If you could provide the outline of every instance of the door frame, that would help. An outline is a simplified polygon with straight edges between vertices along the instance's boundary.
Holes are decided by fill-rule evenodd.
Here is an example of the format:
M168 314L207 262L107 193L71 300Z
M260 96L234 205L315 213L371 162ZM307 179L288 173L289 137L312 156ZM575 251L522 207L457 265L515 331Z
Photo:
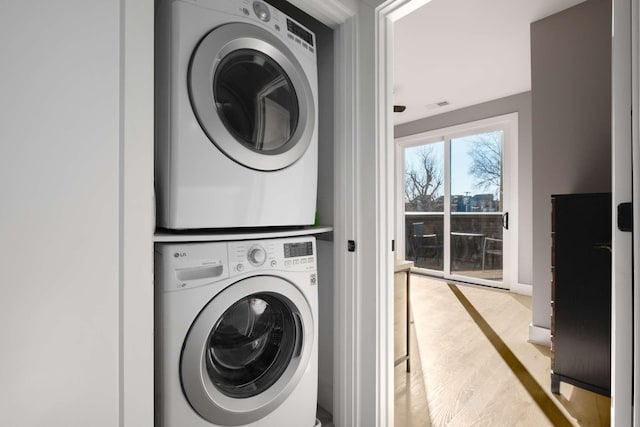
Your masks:
M617 204L639 199L633 196L640 196L640 179L637 175L632 178L634 166L638 171L638 151L633 149L638 143L637 118L632 120L630 112L634 110L638 112L637 25L638 0L613 0L612 81L612 218L617 218ZM635 349L638 345L638 314L633 312L637 310L639 295L633 295L634 277L639 277L638 265L634 267L632 252L640 250L640 241L630 233L620 232L614 222L612 226L612 368L611 393L612 397L611 426L624 426L635 425L639 418L638 413L639 409L634 394L634 388L638 388L638 363ZM634 224L640 224L639 211L634 207ZM628 374L634 371L633 378Z
M154 339L153 244L155 205L153 198L154 132L154 2L150 0L120 0L121 14L119 25L121 41L118 72L120 80L120 123L118 171L119 198L117 208L120 214L118 244L119 271L118 290L117 324L119 339L117 355L119 367L118 390L118 425L130 427L152 425L154 418L154 368Z

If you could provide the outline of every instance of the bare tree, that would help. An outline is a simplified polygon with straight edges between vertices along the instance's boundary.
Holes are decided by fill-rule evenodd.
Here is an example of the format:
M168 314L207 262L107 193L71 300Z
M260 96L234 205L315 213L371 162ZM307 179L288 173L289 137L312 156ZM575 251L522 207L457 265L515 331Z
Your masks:
M475 178L475 187L485 190L492 190L495 196L501 199L502 187L502 131L497 131L478 135L474 138L472 146L468 153L472 160L469 170L469 174Z
M405 165L405 207L407 211L438 211L442 210L442 203L440 191L443 184L443 175L440 164L432 146L426 145L421 147L417 154L417 160L413 166Z

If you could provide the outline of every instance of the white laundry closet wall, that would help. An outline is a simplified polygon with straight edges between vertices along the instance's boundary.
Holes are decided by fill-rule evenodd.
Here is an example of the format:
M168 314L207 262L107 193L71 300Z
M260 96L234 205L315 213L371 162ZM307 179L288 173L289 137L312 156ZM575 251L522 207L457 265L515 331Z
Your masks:
M0 299L0 335L3 340L0 399L0 426L115 426L128 419L123 396L127 376L122 369L128 361L124 348L128 334L151 325L150 303L141 303L132 320L137 326L126 330L122 303L126 269L137 263L151 265L152 148L152 42L152 1L117 1L89 0L81 2L17 1L3 1L0 17L0 52L4 61L0 85L1 141L0 170L1 185L0 256L4 279ZM129 149L143 146L138 164L147 191L135 193L146 227L138 227L145 235L146 249L141 256L124 250L127 239L137 239L137 231L126 235L122 209L130 194L124 195L125 158ZM131 392L127 396L147 420L152 413L152 397ZM127 67L142 61L145 75L125 92L124 85L130 75ZM148 268L136 285L151 294L152 272ZM139 373L135 380L145 391L152 383L152 373ZM135 60L125 57L132 39L139 42ZM129 146L129 120L142 128ZM151 361L152 354L144 343L137 348L138 356ZM131 102L142 90L144 101L130 112ZM131 298L128 306L136 306L138 299ZM126 27L134 19L136 28ZM151 337L151 328L142 335Z
M153 0L146 0L59 2L3 0L0 16L0 52L4 61L0 84L1 140L0 171L0 263L3 273L0 301L0 333L2 348L0 403L0 426L97 427L123 425L142 425L153 416L152 372L146 368L152 360L152 269L139 266L151 266L152 232L153 56ZM123 214L127 207L137 212L130 216ZM137 277L130 286L125 286L132 275ZM140 224L129 221L133 217L141 219ZM128 353L134 346L136 355Z

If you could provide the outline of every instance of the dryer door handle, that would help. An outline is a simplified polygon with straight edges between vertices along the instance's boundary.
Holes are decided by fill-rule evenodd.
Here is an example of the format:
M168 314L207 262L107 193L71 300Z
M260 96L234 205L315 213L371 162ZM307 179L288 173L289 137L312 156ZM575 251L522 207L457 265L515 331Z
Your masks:
M304 340L304 333L302 319L299 313L294 312L294 317L296 329L296 333L297 337L296 340L295 357L300 357L303 348Z

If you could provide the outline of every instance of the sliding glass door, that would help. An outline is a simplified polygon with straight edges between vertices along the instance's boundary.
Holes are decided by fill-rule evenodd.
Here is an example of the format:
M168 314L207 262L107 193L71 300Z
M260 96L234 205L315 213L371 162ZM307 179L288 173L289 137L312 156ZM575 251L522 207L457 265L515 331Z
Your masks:
M489 280L495 282L502 282L503 274L503 228L507 213L503 211L503 151L504 133L501 129L489 132L477 133L450 139L450 166L449 170L450 194L449 231L450 251L450 274L458 276L463 280L470 278Z
M509 230L509 207L510 199L507 152L509 143L514 143L512 122L503 118L447 129L443 132L431 132L397 140L398 168L402 171L397 188L402 192L402 220L398 227L404 235L404 256L427 273L452 279L497 287L507 288L511 285L504 277L510 277L517 264L507 249L517 247Z

